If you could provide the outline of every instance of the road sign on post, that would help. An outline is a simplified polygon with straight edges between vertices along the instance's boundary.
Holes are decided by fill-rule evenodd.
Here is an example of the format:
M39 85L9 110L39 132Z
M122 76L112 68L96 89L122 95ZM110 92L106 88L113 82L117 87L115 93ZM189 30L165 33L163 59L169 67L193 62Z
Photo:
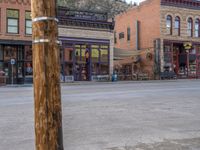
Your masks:
M32 22L32 26L33 30L32 34L33 42L33 65L34 87L35 111L35 128L36 150L63 150L62 124L61 101L60 76L60 55L58 41L57 42L58 34L58 20L54 17L56 17L56 0L31 0Z
M10 61L11 65L14 65L16 63L15 60L16 59L11 59Z

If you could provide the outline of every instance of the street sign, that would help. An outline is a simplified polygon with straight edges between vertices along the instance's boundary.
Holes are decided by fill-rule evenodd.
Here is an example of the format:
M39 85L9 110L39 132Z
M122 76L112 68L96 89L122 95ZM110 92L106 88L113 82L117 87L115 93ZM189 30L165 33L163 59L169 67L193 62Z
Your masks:
M16 59L11 59L10 61L11 65L14 65L16 63L15 60Z

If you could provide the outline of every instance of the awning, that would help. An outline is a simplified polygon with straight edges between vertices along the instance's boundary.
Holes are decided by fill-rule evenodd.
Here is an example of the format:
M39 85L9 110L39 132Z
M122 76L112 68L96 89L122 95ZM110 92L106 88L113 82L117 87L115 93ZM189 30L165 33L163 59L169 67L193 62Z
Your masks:
M130 49L126 49L114 48L114 60L115 58L122 59L125 57L136 57L140 55L146 54L154 49L152 48L148 48L140 50Z

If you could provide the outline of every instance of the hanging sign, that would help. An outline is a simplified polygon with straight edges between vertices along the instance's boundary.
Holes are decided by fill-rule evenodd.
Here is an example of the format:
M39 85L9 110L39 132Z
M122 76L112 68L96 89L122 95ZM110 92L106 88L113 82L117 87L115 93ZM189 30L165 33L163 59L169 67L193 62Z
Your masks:
M184 46L185 50L189 50L192 49L192 43L191 42L188 42L184 43Z

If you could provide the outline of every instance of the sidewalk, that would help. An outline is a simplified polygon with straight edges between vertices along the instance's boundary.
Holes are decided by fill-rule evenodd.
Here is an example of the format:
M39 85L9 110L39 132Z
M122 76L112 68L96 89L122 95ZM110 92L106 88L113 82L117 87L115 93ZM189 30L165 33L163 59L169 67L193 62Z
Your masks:
M200 79L178 79L174 80L137 80L131 81L133 80L125 81L117 81L113 82L109 81L82 81L66 82L61 82L61 86L65 86L82 85L89 85L106 84L126 84L143 83L159 83L164 82L162 83L173 82L184 82L195 81L193 82L199 81L200 83ZM8 84L6 85L0 86L0 88L3 87L13 88L20 87L33 87L33 84L16 84L12 85Z

